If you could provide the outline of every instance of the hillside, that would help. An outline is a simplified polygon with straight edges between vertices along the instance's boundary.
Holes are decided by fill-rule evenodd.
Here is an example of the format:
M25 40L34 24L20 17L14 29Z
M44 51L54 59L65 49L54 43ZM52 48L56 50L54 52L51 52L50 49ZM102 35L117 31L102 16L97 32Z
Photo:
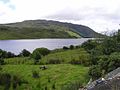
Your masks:
M98 37L102 36L101 34L97 33L88 27L86 26L69 23L65 23L56 21L38 20L26 20L28 21L19 22L15 23L3 24L0 25L0 39L31 39L48 38L73 38L88 37L92 38L94 37Z

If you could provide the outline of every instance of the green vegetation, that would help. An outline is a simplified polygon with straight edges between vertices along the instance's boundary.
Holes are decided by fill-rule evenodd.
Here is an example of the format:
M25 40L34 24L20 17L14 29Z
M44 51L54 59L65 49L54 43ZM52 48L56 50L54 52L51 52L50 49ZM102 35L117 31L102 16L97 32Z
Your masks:
M80 25L72 24L68 23L64 23L55 21L37 20L31 20L29 21L25 21L17 23L6 24L0 25L0 40L15 39L32 39L49 38L72 38L89 37L99 37L103 35L97 33L88 27Z
M24 50L18 55L11 58L5 57L4 59L0 59L5 63L0 65L0 73L1 77L4 77L4 73L5 74L7 74L11 77L9 78L8 78L5 76L7 79L3 80L6 81L6 83L0 84L0 89L3 90L6 88L9 90L13 90L14 88L17 90L23 90L27 89L32 90L76 90L80 88L78 87L84 87L87 83L89 80L88 69L89 71L89 54L82 48L77 49L75 46L71 45L67 50L62 49L56 50L51 51L45 48L38 48L33 51L33 53L27 53L30 51ZM5 56L4 55L2 50L1 53L1 57ZM31 55L28 57L26 57L26 55ZM0 78L0 81L4 79ZM36 59L38 62L35 63ZM9 82L7 83L7 81L11 81ZM15 77L15 79L12 78ZM70 55L72 54L73 56ZM21 84L18 83L20 82Z
M19 56L27 57L31 55L31 54L28 50L24 49L23 49L21 53L20 52Z
M82 37L80 35L72 31L66 31L69 35L74 37L78 38Z
M89 60L90 56L84 49L80 48L81 49L68 50L55 53L48 54L47 56L43 57L40 61L41 64L58 64L65 63L78 64L85 65L89 65L90 61Z
M92 67L90 69L89 74L93 79L93 80L98 78L102 76L104 77L104 75L113 70L119 67L120 67L120 62L119 64L120 60L120 31L119 31L115 33L111 36L104 38L105 39L89 40L89 41L84 43L82 46L84 49L85 47L85 50L89 52L91 57L91 61L90 59Z
M24 85L19 86L19 88L23 88L20 90L24 90L26 88L30 90L44 90L45 86L46 88L47 86L48 90L52 90L53 84L55 84L55 86L56 90L62 90L60 89L64 86L70 85L68 84L72 83L76 81L78 81L82 84L80 85L84 85L88 82L89 78L88 73L87 75L88 71L88 68L86 67L81 66L77 65L63 64L59 64L61 65L47 65L48 69L44 70L42 70L40 69L40 65L4 65L2 71L2 73L10 73L12 75L17 75L21 77L23 79L29 83ZM34 76L36 72L40 75L38 76L40 77L34 78L33 79L33 74L32 74L34 72ZM34 70L36 71L35 73Z
M32 53L24 49L19 55L14 55L13 53L4 51L5 50L0 50L0 89L3 90L14 90L12 89L21 90L27 90L25 89L32 90L77 90L80 88L84 87L87 83L89 81L90 77L94 80L98 79L98 78L102 77L109 72L119 67L120 67L120 32L118 32L110 36L105 38L99 39L89 40L81 45L82 46L76 46L70 45L69 47L65 47L65 45L62 49L50 50L46 49L48 48L39 48L35 49Z
M10 58L4 59L4 63L7 65L22 65L20 64L24 65L22 64L26 65L30 65L34 64L34 59L33 59L29 57L13 57L15 58Z

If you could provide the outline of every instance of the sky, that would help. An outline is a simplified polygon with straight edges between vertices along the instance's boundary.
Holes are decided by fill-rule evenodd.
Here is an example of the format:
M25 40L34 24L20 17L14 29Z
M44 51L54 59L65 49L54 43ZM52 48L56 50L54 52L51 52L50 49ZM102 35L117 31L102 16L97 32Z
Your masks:
M26 20L32 20L41 19L54 20L58 21L67 22L71 23L84 25L89 27L96 31L97 32L101 32L112 31L117 30L120 26L119 27L120 21L120 0L0 0L0 24L6 23L19 22Z

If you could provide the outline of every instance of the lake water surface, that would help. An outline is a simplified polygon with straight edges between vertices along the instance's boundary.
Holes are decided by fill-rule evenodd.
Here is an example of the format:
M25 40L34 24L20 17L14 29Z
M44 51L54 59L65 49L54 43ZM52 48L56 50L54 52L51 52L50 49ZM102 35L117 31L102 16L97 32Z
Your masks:
M82 38L80 39L32 39L18 40L0 40L0 49L12 52L16 54L18 54L24 49L26 49L30 51L31 53L34 49L38 48L43 47L47 48L51 50L58 48L62 48L64 46L76 45L80 45L84 42L92 38Z

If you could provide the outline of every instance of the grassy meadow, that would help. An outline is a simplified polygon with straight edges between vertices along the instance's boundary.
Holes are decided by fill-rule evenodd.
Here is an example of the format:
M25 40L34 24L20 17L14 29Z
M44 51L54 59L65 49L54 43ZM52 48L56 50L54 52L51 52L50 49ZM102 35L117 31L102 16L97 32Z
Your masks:
M78 49L76 49L63 51L49 54L41 59L40 63L45 64L51 64L51 60L52 61L58 61L58 63L56 62L56 64L66 63L72 63L72 61L75 61L82 64L82 62L86 62L86 64L89 63L89 59L90 57L88 53L82 48Z
M62 49L57 51L53 51L49 54L41 57L41 58L37 64L35 66L34 61L35 60L31 57L33 56L26 57L20 56L22 57L6 58L4 60L5 65L1 65L2 69L3 70L0 70L1 73L8 73L13 76L15 75L17 76L26 82L28 82L17 86L16 90L76 90L80 87L82 87L86 85L90 78L88 74L89 66L88 68L87 64L89 61L89 55L83 48L80 48L76 49L72 49L64 50ZM40 67L44 66L44 64L47 68L44 70L40 69ZM0 86L0 90L4 90L4 86ZM12 86L11 85L10 90L13 90ZM34 77L33 74L37 75L37 77ZM85 63L86 61L86 64L85 65L81 63Z
M46 87L47 89L48 90L53 90L53 85L55 89L56 90L60 90L66 86L68 86L72 84L73 83L79 82L81 86L85 85L88 82L89 78L87 73L89 68L78 65L62 64L58 64L60 65L47 65L47 68L49 68L45 70L41 70L40 67L39 69L40 65L4 65L3 68L2 72L4 73L5 72L10 73L14 75L17 75L23 79L28 82L28 84L24 84L16 89L21 90L45 90ZM33 78L32 73L34 71L35 71L39 73L39 78Z

